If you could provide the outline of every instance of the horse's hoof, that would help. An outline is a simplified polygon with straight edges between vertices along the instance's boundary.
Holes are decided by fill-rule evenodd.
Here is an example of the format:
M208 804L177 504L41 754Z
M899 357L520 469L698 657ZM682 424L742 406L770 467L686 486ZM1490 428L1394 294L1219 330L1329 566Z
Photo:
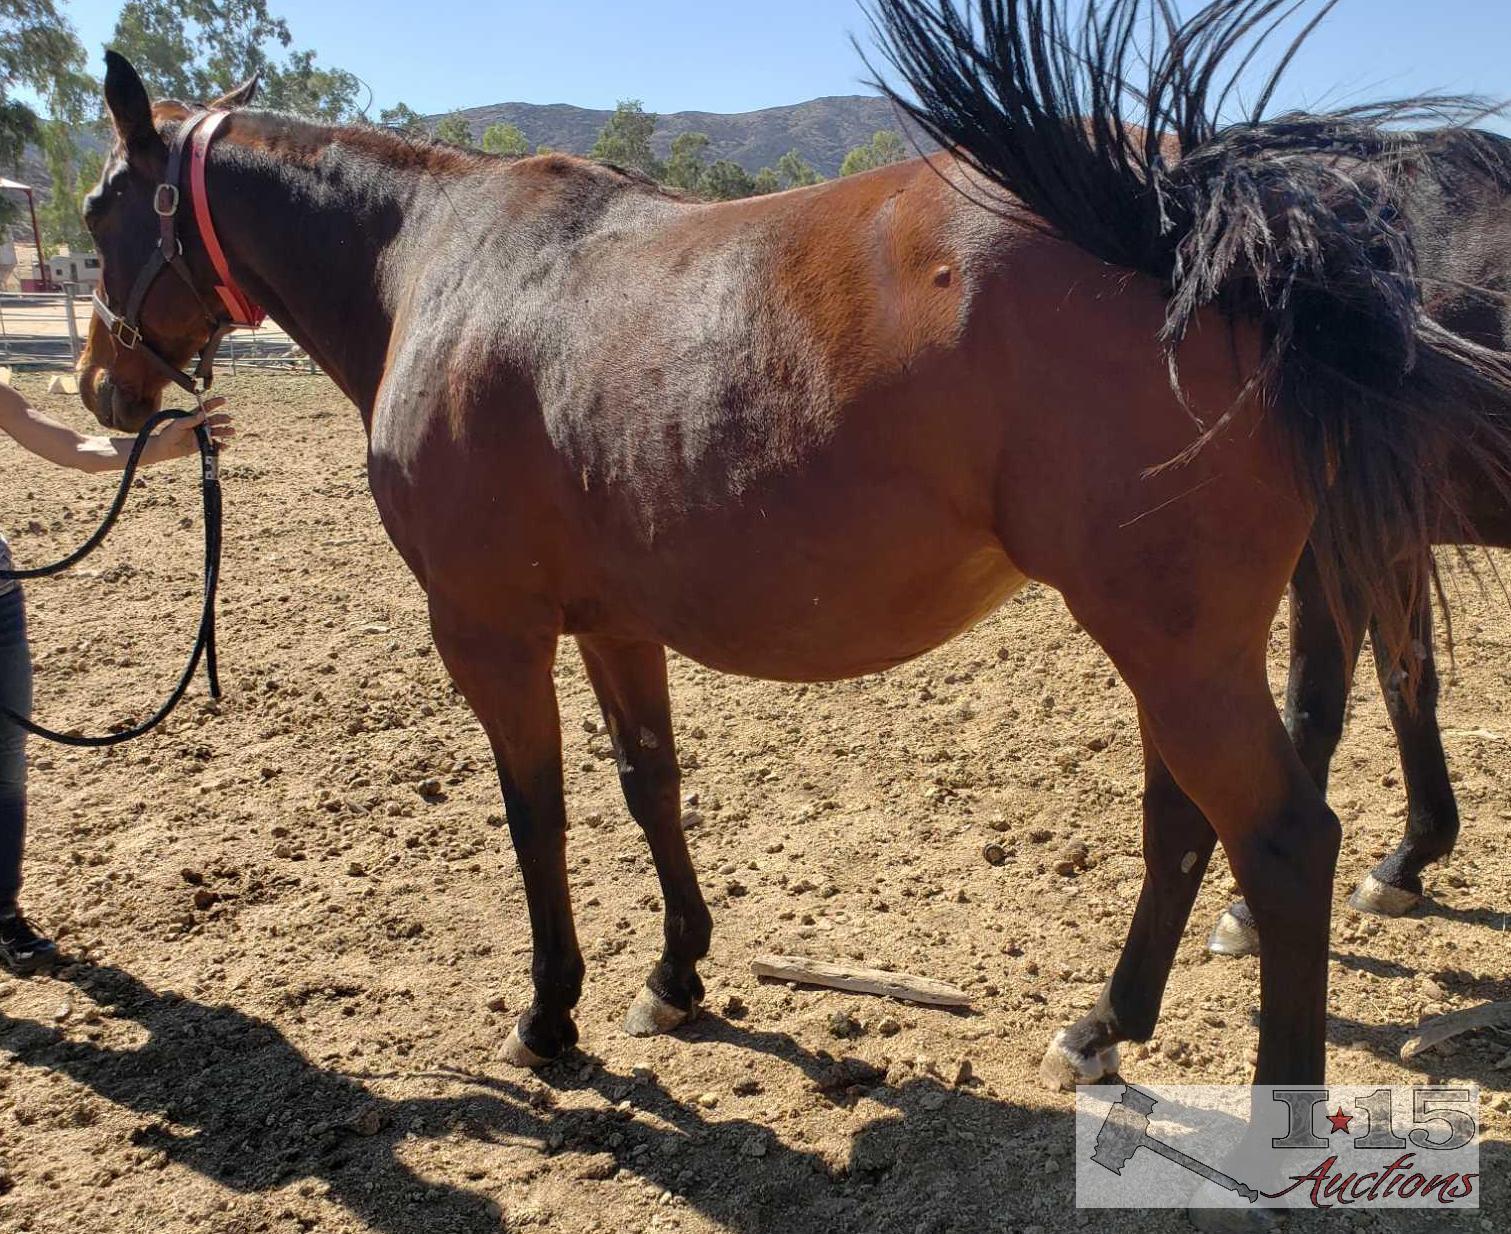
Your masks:
M1056 1033L1041 1063L1039 1072L1042 1083L1053 1092L1073 1092L1077 1085L1094 1084L1118 1074L1119 1062L1118 1047L1114 1045L1094 1055L1084 1055L1067 1046L1067 1029Z
M503 1047L503 1058L509 1064L516 1067L534 1070L546 1065L551 1060L538 1054L525 1044L520 1036L517 1025L511 1031Z
M1408 890L1392 886L1378 879L1372 873L1367 875L1349 899L1349 904L1354 910L1390 917L1399 917L1418 907L1424 899L1421 895Z
M1258 932L1252 924L1244 922L1230 908L1223 911L1213 929L1208 941L1208 949L1212 954L1229 957L1238 957L1258 954L1260 949Z
M648 987L644 986L637 995L626 1017L625 1028L628 1034L635 1037L648 1037L668 1033L696 1016L697 1008L696 1002L690 1011L684 1011L663 1000Z

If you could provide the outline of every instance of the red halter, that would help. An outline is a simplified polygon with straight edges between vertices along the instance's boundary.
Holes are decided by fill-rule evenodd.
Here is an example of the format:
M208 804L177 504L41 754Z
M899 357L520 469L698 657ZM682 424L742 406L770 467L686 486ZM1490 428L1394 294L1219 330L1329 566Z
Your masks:
M198 228L212 265L221 282L214 288L230 314L232 325L256 329L265 319L265 311L247 296L235 283L213 225L206 186L206 166L208 150L217 132L230 113L223 111L211 111L204 114L194 129L192 137L190 167L190 195Z
M224 335L237 328L257 328L265 318L265 311L236 285L213 225L206 184L206 158L213 138L230 113L205 109L182 122L170 147L164 181L157 186L153 202L160 224L160 241L133 283L124 311L117 313L107 303L101 286L92 295L93 308L120 347L139 351L167 375L169 380L198 397L201 383L207 389L213 379L213 358ZM172 269L198 297L213 328L191 377L176 368L141 336L140 315L148 291L164 269ZM195 214L196 223L216 278L217 305L207 304L188 271L177 230L182 162L186 146L189 150L190 168L186 189Z

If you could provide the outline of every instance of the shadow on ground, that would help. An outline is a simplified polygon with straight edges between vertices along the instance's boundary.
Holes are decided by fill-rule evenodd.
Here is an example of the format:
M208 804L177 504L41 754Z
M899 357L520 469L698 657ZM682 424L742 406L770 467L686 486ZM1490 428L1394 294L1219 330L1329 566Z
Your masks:
M862 1063L808 1050L786 1034L761 1031L709 1016L698 1022L697 1037L759 1054L753 1077L784 1066L800 1069L845 1122L863 1095L883 1110L851 1132L848 1160L787 1144L760 1120L712 1116L695 1102L677 1100L652 1076L618 1074L577 1052L531 1079L444 1071L361 1076L314 1064L270 1024L229 1006L211 1006L154 991L118 967L77 965L64 977L109 1016L141 1025L149 1039L136 1049L113 1049L71 1039L58 1027L0 1016L0 1048L21 1064L60 1073L143 1118L132 1141L235 1191L260 1194L306 1179L323 1182L326 1197L381 1234L481 1234L520 1227L478 1176L478 1188L420 1175L402 1160L397 1146L409 1136L459 1135L479 1143L529 1144L566 1187L590 1189L624 1173L649 1183L647 1221L663 1189L728 1230L933 1234L1024 1229L1185 1230L1181 1212L1076 1214L1073 1191L1073 1124L1068 1112L1029 1109L925 1075L893 1085ZM1353 1230L1479 1229L1479 1219L1460 1214L1379 1213ZM374 1093L371 1082L398 1079L433 1083L455 1095L394 1099ZM1511 1156L1499 1143L1484 1147L1486 1180L1503 1176ZM590 1109L556 1107L563 1094L590 1089L607 1103ZM1292 1230L1333 1228L1322 1214L1290 1217ZM1496 1184L1490 1203L1503 1203L1505 1187ZM579 1202L592 1209L591 1190Z

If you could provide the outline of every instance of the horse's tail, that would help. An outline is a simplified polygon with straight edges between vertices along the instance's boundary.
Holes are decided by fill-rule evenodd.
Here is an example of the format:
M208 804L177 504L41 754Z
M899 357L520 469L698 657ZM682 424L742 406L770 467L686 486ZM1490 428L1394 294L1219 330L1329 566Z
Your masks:
M1293 439L1301 479L1318 506L1313 542L1330 602L1341 616L1345 591L1370 601L1381 630L1406 665L1411 615L1433 580L1432 540L1473 534L1463 526L1441 463L1452 449L1482 467L1503 493L1511 493L1511 357L1471 345L1434 324L1422 311L1409 223L1397 209L1401 176L1430 165L1433 143L1389 129L1391 122L1465 114L1472 100L1414 99L1332 112L1262 118L1278 79L1299 45L1337 0L1324 3L1261 88L1250 120L1221 129L1216 118L1265 39L1306 0L1215 0L1181 23L1165 0L1104 0L1072 23L1057 0L954 0L874 0L873 19L885 53L915 97L884 90L931 135L1073 242L1104 259L1160 278L1170 290L1164 340L1171 362L1193 316L1209 303L1259 319L1268 342L1257 381ZM1224 426L1221 420L1201 432L1193 451Z

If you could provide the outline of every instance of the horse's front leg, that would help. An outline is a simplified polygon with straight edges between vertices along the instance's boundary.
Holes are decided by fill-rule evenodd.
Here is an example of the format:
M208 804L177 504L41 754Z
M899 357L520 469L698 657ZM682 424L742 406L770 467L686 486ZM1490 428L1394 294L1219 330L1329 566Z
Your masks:
M626 1028L632 1035L647 1036L669 1031L695 1015L705 990L695 967L710 947L711 923L681 826L680 779L671 720L664 647L582 635L578 640L588 675L598 698L618 756L621 784L630 813L645 833L654 859L664 901L665 950L629 1011Z
M494 753L510 830L526 892L533 942L532 976L535 996L505 1043L504 1058L512 1064L534 1068L558 1056L574 1045L579 1035L571 1014L580 996L584 967L576 935L568 887L560 725L552 674L557 638L554 630L523 636L431 600L431 621L436 644L452 678L483 725Z

